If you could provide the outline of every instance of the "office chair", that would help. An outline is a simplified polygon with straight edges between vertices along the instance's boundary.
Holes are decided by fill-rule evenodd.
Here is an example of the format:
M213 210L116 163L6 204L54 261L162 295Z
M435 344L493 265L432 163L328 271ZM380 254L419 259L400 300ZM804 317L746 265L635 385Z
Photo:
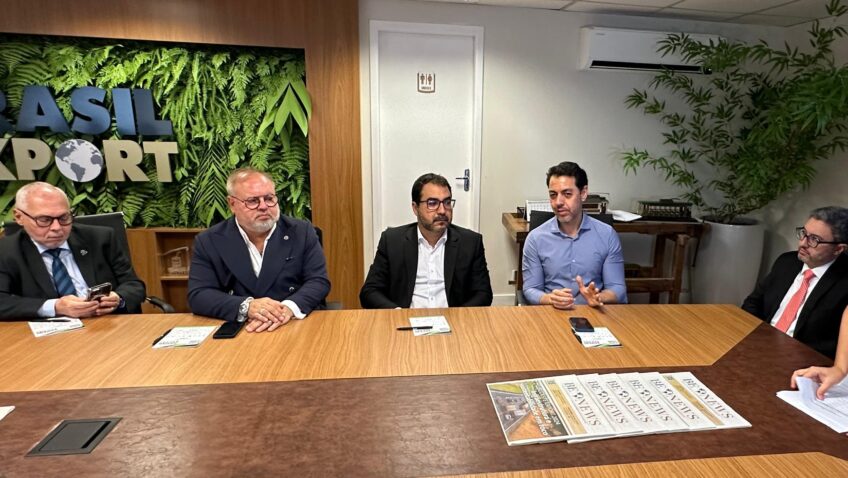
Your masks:
M530 215L529 228L528 232L531 231L555 216L554 212L548 211L543 211L531 210ZM612 214L590 214L590 216L600 221L610 225L614 224ZM521 306L528 305L526 298L523 294L523 290L516 290L515 297L515 305Z
M112 228L116 234L115 234L119 247L131 258L130 250L123 217L124 217L123 211L74 217L74 222L87 225L92 225ZM144 300L166 313L175 313L174 307L160 298L153 296L147 296ZM2 223L6 237L23 229L15 221Z

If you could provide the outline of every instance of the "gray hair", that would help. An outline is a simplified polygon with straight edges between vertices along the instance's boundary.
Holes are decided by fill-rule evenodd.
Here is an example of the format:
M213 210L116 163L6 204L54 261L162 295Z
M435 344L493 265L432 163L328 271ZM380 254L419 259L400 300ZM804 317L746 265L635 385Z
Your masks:
M828 206L815 209L810 213L810 218L817 219L826 223L830 226L835 241L841 243L848 244L848 208L833 206Z
M245 167L237 169L230 173L227 179L226 186L228 195L234 196L234 189L237 184L245 180L250 176L255 174L263 177L273 184L274 182L273 178L268 173L249 167Z
M20 207L23 205L28 205L29 196L34 192L38 192L58 194L63 198L70 208L70 202L66 194L62 189L45 182L36 181L36 182L29 183L23 186L16 192L15 199L15 206Z

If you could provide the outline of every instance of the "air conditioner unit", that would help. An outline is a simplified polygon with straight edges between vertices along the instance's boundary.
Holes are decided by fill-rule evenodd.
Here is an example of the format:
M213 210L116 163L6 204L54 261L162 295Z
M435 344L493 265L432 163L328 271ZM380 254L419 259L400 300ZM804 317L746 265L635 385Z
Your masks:
M699 66L687 62L678 55L663 55L657 52L658 42L667 38L668 32L647 31L593 27L580 28L580 69L613 69L655 71L663 69L694 73L704 73ZM694 40L701 42L717 41L719 37L714 35L688 34Z

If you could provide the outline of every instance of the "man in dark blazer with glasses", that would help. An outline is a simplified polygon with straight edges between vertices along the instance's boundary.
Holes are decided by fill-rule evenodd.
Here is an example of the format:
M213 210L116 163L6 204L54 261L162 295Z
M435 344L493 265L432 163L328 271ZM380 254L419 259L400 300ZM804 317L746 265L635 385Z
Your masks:
M195 239L188 282L188 302L193 313L231 321L246 322L245 329L249 332L271 332L294 319L302 319L322 303L330 289L324 254L315 229L309 222L281 215L273 179L267 173L250 168L243 168L232 172L227 181L228 203L234 216L199 234Z
M491 305L493 297L481 234L452 224L454 201L450 185L444 177L430 173L418 177L412 188L412 210L418 222L388 229L382 233L375 258L360 292L360 304L366 308L430 308L484 306Z
M145 284L136 276L127 253L119 245L112 228L75 224L67 196L61 189L43 182L32 182L17 190L14 217L23 230L0 239L0 319L29 319L62 316L85 318L117 313L140 313L145 296ZM106 282L112 283L112 293L98 300L87 300L87 288Z
M835 356L842 314L848 303L848 209L840 207L824 207L813 210L804 226L797 229L798 241L798 251L787 252L778 257L770 272L744 301L742 308L830 358Z

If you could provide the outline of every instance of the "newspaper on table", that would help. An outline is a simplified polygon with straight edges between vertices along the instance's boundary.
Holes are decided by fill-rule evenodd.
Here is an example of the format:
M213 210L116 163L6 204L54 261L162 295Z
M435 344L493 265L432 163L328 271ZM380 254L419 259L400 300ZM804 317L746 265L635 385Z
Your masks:
M653 372L647 373L566 375L486 384L506 440L509 446L556 441L567 441L571 443L648 434L752 426L688 371L664 374Z

